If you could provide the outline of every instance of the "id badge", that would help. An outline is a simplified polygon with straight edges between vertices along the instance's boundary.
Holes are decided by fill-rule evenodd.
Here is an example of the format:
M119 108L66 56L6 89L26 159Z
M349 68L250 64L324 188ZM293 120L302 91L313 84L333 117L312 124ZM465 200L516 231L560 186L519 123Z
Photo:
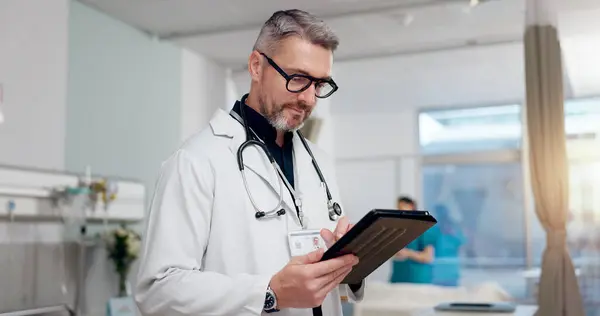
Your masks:
M326 249L325 241L323 239L320 234L320 230L303 230L299 231L290 232L288 235L289 246L291 251L291 256L301 256L320 249Z

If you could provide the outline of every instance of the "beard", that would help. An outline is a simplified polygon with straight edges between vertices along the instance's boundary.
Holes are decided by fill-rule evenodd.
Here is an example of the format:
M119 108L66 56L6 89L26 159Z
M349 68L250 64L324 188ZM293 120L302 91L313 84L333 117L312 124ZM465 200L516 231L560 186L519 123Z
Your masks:
M290 104L290 103L274 105L270 108L266 105L265 99L262 96L259 100L259 103L262 114L275 129L286 132L295 132L303 127L310 113L308 111L309 107L303 103ZM305 113L299 124L293 125L289 124L284 112L284 110L289 107L300 108L304 113Z

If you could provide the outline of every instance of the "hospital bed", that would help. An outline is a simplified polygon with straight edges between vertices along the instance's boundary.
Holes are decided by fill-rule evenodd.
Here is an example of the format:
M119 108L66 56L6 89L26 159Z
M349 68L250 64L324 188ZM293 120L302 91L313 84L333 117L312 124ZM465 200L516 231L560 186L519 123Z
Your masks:
M86 305L92 301L103 308L107 300L103 292L108 292L112 286L95 283L93 287L88 286L90 274L99 279L95 274L111 272L105 254L97 252L102 246L99 234L103 228L125 222L131 224L141 223L144 217L145 187L138 181L92 175L90 170L77 174L4 166L0 166L0 267L0 284L0 314L15 315L70 313L75 316L85 314ZM86 288L94 292L86 294Z
M365 295L363 301L354 305L352 315L357 316L424 316L434 315L433 308L438 304L448 302L506 302L511 301L511 298L501 287L494 283L483 283L476 286L464 287L447 287L425 284L394 283L396 284L381 282L369 282L365 290Z

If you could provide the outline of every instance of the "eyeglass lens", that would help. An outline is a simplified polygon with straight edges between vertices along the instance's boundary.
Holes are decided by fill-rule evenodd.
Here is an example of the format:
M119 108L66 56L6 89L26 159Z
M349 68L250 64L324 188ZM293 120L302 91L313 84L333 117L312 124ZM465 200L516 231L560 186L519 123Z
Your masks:
M313 82L312 80L306 77L296 75L296 76L292 75L289 79L287 85L287 89L291 92L301 92L307 89ZM323 97L328 95L334 90L334 86L330 83L325 81L317 81L315 84L315 93L317 97Z

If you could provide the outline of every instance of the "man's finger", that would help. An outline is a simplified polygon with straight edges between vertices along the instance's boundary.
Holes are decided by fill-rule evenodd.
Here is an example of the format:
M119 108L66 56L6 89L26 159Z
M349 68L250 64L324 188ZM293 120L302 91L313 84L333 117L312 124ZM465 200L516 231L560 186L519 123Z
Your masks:
M329 274L335 271L345 267L352 267L358 263L358 259L356 256L349 254L321 262L315 263L312 268L314 269L314 277L320 277Z
M320 233L321 233L321 237L322 237L328 249L329 248L336 242L336 240L334 235L330 230L326 229L322 229Z
M335 230L334 233L336 240L339 240L349 229L349 221L347 217L346 216L342 216L339 220Z
M351 223L349 224L348 225L347 231L350 231L354 226L355 225Z
M324 253L324 249L318 249L314 251L302 256L297 256L292 258L290 262L297 264L309 264L316 263L320 261Z
M325 288L327 286L332 282L333 282L341 276L342 276L342 280L344 275L346 275L351 271L353 267L351 266L345 266L341 268L330 273L317 278L317 280L319 284L319 289Z
M342 271L323 286L321 287L319 295L325 295L332 291L335 287L337 287L352 270L352 268L348 268L343 270Z

